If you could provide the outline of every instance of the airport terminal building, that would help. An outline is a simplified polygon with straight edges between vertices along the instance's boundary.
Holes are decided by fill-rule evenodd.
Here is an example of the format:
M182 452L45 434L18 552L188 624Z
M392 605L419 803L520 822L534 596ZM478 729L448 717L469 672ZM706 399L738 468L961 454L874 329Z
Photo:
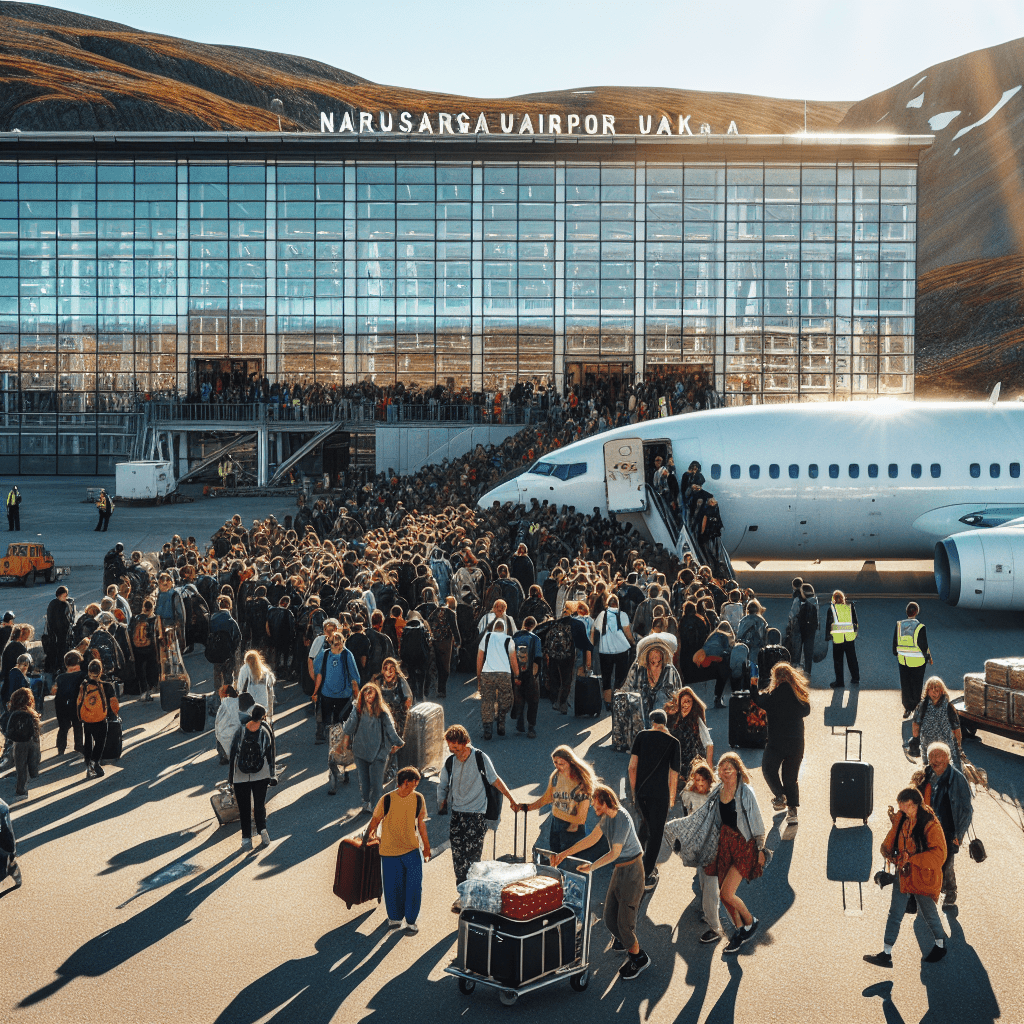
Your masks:
M703 368L728 404L913 396L918 156L931 136L558 135L228 133L9 133L0 142L0 473L108 472L127 452L103 421L148 394L190 394L210 372L349 385L364 380L506 392L518 381L613 384Z

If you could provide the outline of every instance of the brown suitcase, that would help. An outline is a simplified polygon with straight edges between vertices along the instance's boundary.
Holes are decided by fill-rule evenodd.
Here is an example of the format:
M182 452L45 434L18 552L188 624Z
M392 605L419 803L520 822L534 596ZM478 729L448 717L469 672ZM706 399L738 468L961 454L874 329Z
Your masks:
M562 907L564 895L561 880L547 876L536 876L506 885L502 889L502 916L517 920L528 920L548 913Z
M333 891L335 895L346 903L347 908L376 899L379 903L382 898L382 883L381 864L378 840L367 842L365 836L361 839L346 838L342 840L338 850Z

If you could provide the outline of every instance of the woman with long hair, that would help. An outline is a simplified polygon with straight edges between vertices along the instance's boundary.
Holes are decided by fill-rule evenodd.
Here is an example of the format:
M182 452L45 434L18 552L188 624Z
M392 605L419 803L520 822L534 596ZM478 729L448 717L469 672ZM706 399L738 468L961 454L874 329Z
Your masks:
M943 680L937 676L931 676L927 680L923 689L921 700L913 715L912 726L915 747L919 745L924 764L928 764L928 748L935 743L944 743L950 748L952 766L962 773L961 749L962 735L958 713L952 706L952 698Z
M767 712L767 741L762 763L763 776L773 796L773 810L780 811L788 808L786 826L796 825L798 820L799 792L798 775L804 752L804 721L810 713L809 683L803 672L786 662L779 662L773 667L767 689L754 692L754 701Z
M274 690L275 676L266 663L260 651L256 649L251 649L245 653L236 688L239 695L247 692L252 694L255 701L266 709L266 717L272 724L275 699Z
M937 907L943 876L942 868L946 857L946 842L941 825L932 810L925 804L919 789L911 787L900 791L897 798L899 814L893 816L891 827L881 846L882 855L895 863L898 877L893 885L889 912L885 928L883 950L879 953L862 957L868 963L889 968L893 966L891 954L911 897L915 897L917 912L933 936L934 947L922 960L928 963L939 962L946 954L945 935Z
M568 745L560 745L551 754L554 770L549 779L547 788L542 796L528 804L514 804L512 809L516 814L521 809L528 811L537 810L550 804L552 808L548 849L556 853L562 852L580 838L586 822L594 787L597 781L591 765L579 758Z
M403 737L408 713L412 705L412 692L406 677L401 671L397 658L389 657L382 662L381 671L373 676L371 682L379 688L383 700L390 711L398 734Z
M767 857L764 849L765 827L747 769L737 753L730 751L722 755L718 763L720 785L713 794L715 822L719 837L715 858L705 867L705 874L718 877L721 900L736 930L724 950L727 954L737 953L741 946L753 936L759 924L737 892L741 879L752 881L761 876ZM709 921L710 928L715 930L719 921Z
M681 777L688 778L692 764L704 760L710 765L713 761L713 744L706 722L706 705L689 686L684 686L665 703L668 729L680 743L681 757Z
M9 714L6 731L7 740L13 745L13 761L16 768L17 776L14 801L22 800L28 797L27 785L29 777L34 778L39 774L41 724L30 687L23 686L14 691L8 705Z
M371 682L360 688L354 709L344 724L343 734L348 738L347 745L352 751L356 765L364 812L371 813L382 795L385 765L388 755L405 745L398 734L390 711L383 700L378 686Z
M644 721L648 721L650 712L661 706L676 692L683 686L677 669L672 665L672 654L667 645L659 640L654 640L638 646L637 658L629 672L622 689L628 692L636 692L640 693L644 716ZM639 651L641 645L643 650Z

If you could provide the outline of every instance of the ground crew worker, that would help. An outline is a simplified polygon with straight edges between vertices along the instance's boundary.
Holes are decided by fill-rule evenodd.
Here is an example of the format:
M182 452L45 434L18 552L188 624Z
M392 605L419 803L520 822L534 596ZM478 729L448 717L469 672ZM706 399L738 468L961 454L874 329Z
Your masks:
M101 489L99 498L96 503L99 515L98 523L93 532L107 532L110 520L114 507L113 503L107 494L105 489Z
M919 605L911 601L906 607L906 618L897 622L893 637L893 654L898 660L902 698L904 709L903 720L907 719L914 713L922 691L926 662L933 665L933 660L929 649L924 625L918 621Z
M13 485L6 499L8 520L9 526L9 532L16 531L20 532L20 511L21 495L16 485Z
M825 632L829 635L833 645L833 658L835 677L831 688L844 688L844 675L843 662L844 654L851 674L851 685L858 686L860 682L858 661L855 647L855 643L858 633L858 621L855 607L847 601L843 591L835 590L832 596L832 601L826 617Z

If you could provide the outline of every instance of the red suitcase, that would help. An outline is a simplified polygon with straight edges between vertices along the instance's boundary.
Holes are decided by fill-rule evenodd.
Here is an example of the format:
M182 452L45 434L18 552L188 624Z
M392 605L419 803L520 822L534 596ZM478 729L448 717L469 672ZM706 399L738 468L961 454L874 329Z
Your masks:
M333 890L335 895L345 902L348 908L376 899L379 903L382 898L382 884L381 863L378 840L367 842L365 836L360 840L348 838L342 840L338 850Z
M535 876L502 887L502 916L517 920L528 920L554 911L563 905L563 888L561 880L545 876Z

